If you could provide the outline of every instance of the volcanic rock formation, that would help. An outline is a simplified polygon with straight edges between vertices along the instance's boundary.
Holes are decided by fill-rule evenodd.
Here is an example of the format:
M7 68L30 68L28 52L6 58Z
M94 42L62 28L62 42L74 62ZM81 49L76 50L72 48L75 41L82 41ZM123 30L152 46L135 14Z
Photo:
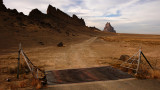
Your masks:
M107 22L105 26L103 31L107 32L111 32L116 33L116 32L109 22Z
M83 19L81 18L80 20L74 13L72 17L75 21L76 21L80 23L80 24L85 26L85 23Z
M3 3L3 0L0 0L0 11L5 11L6 9L6 8Z
M54 19L60 19L62 21L72 24L85 26L85 23L83 19L82 18L80 19L75 15L74 14L71 18L70 16L59 9L57 9L54 7L50 5L49 4L47 11L47 15Z
M47 9L47 13L46 14L41 12L41 11L37 9L33 9L29 14L30 15L25 15L21 12L19 12L15 9L11 9L7 8L6 7L3 3L3 0L0 0L0 28L3 28L11 30L18 30L15 32L20 32L20 30L33 32L33 31L37 32L41 30L45 30L50 32L50 31L55 34L56 33L60 34L61 35L70 37L74 36L80 36L77 34L85 34L90 36L94 36L91 34L94 34L96 29L97 30L99 29L94 28L90 28L87 26L86 25L84 19L77 17L74 13L72 17L59 9L50 5L49 5Z
M40 19L46 16L42 13L42 12L37 9L33 9L29 14L29 17L34 18Z
M99 35L103 35L107 34L103 32L94 27L89 27L85 25L85 21L81 18L80 18L75 15L71 16L56 8L50 5L48 6L47 13L43 13L39 10L38 9L34 9L28 14L30 15L25 15L21 12L19 12L15 9L10 9L6 7L4 3L3 5L3 0L0 0L0 40L1 44L0 47L0 51L7 51L5 50L9 48L13 48L17 47L18 43L23 43L23 46L26 47L31 47L36 46L34 47L40 46L41 48L42 44L44 46L50 45L48 46L57 45L60 41L66 43L71 43L72 41L81 40L81 38L87 38ZM9 41L9 45L8 43Z

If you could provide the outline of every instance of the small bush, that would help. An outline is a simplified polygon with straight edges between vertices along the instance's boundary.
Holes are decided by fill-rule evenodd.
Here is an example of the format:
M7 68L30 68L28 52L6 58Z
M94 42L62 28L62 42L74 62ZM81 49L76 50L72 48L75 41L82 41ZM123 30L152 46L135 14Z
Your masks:
M33 87L36 87L34 88L38 89L42 88L42 85L40 80L39 79L35 79L35 77L32 81L32 83L31 83Z
M21 88L25 88L27 85L28 84L24 81L23 81L19 82L19 83L18 87Z

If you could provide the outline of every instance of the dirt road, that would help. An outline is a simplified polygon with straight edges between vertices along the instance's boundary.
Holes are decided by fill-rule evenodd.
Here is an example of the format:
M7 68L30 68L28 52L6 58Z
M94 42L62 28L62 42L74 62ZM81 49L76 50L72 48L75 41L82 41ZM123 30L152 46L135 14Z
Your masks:
M130 78L132 79L125 79L105 81L99 81L83 83L69 84L51 85L48 86L47 90L136 90L134 89L141 90L159 90L160 86L160 81L158 80L138 80L134 78ZM62 52L57 53L54 55L54 59L56 64L55 65L55 70L57 67L57 69L80 68L93 67L98 66L98 65L96 61L98 61L96 60L102 57L94 50L90 47L97 38L95 37L94 37L90 39L78 44L71 45L69 48ZM64 68L63 66L64 64Z
M90 48L90 46L92 43L93 42L98 38L96 37L94 37L88 40L85 40L84 42L76 44L70 45L69 48L68 48L64 51L57 53L55 53L53 59L55 63L55 65L54 65L56 69L64 69L79 68L95 67L97 66L97 58L101 57L99 56L98 55L98 54Z

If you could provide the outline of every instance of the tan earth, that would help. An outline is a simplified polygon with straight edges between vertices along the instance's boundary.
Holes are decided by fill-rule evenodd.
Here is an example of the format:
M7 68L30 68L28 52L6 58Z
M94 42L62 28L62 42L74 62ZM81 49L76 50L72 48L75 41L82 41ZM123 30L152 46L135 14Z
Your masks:
M52 70L70 69L81 68L85 68L103 66L107 66L120 62L122 62L118 60L121 55L125 54L131 56L135 53L142 47L142 50L148 59L154 67L159 68L160 66L160 55L159 57L160 43L159 45L160 36L156 35L138 35L120 34L117 34L113 35L109 35L101 37L81 38L80 38L76 41L72 41L72 43L66 43L64 47L58 47L55 45L51 46L47 46L30 48L28 47L26 48L22 46L27 55L34 64L39 67L43 68L47 71ZM133 78L133 79L116 80L110 81L101 81L85 83L70 84L52 85L46 86L49 87L44 89L46 89L53 90L51 89L58 90L107 90L105 89L112 90L118 90L116 89L125 90L129 90L127 89L136 90L134 89L143 90L159 90L160 86L160 81L158 80L138 80ZM3 54L1 56L1 66L8 67L13 67L17 65L17 52L11 52L13 53ZM1 73L1 82L4 82L6 78L16 77L16 74L13 75L7 74L2 75ZM8 85L9 82L5 82L5 83L0 85L0 86L5 87L4 85ZM23 63L23 61L25 60L21 59ZM6 61L6 60L10 60L11 61ZM18 49L14 49L15 51Z
M64 62L73 62L68 64L66 68L65 65L63 65L65 68L62 67L61 69L72 68L77 68L92 67L105 65L109 65L108 62L112 63L118 59L119 58L119 54L131 54L136 53L132 50L138 50L138 48L137 47L125 48L129 46L126 45L131 45L133 44L123 42L118 44L114 44L117 42L106 42L100 39L98 39L95 37L92 38L83 42L79 44L71 45L69 49L68 48L69 53L61 54L62 56L59 57L65 57L65 60L67 60L67 61L63 61L64 58L59 61L60 63L62 60L62 64ZM159 87L160 81L158 80L139 80L132 78L134 79L127 79L111 81L101 81L85 83L73 84L56 85L48 86L47 90L88 90L136 90L134 89L143 90L159 90L160 86ZM149 45L145 45L143 46L147 46ZM59 65L62 65L60 64L56 63ZM145 39L145 37L142 38ZM70 52L71 49L72 52ZM148 54L146 53L145 53L146 55ZM112 60L112 61L109 60L113 59ZM122 46L125 45L127 46ZM146 50L148 49L143 49ZM135 44L137 44L136 42ZM154 48L153 46L152 48ZM117 58L116 56L117 54ZM69 60L68 58L69 56ZM55 66L57 66L56 64ZM123 51L120 51L121 50Z
M112 66L115 68L121 69L120 64L124 62L119 59L121 55L129 55L130 57L134 54L142 47L142 51L149 61L155 70L153 71L142 57L143 64L146 68L147 73L150 72L149 75L151 76L140 76L148 79L140 80L135 78L119 80L100 81L70 84L47 85L48 88L43 89L56 90L118 90L136 90L134 89L143 90L159 90L160 88L160 50L160 35L154 35L132 34L124 34L104 32L101 31L95 27L89 27L85 25L85 21L81 18L79 18L75 15L71 17L62 11L53 7L50 4L47 9L47 14L41 13L38 9L34 9L29 16L23 15L23 13L19 13L16 9L13 10L5 8L5 5L3 4L3 0L1 0L0 3L0 90L34 89L38 88L42 88L40 82L33 79L31 73L27 73L28 69L21 54L20 63L20 67L21 73L19 79L17 79L17 63L19 43L22 43L22 48L33 64L39 68L46 71L55 70L71 69L88 68L106 66ZM64 47L57 47L57 43L64 42ZM39 83L36 86L35 83ZM119 74L114 75L118 76Z

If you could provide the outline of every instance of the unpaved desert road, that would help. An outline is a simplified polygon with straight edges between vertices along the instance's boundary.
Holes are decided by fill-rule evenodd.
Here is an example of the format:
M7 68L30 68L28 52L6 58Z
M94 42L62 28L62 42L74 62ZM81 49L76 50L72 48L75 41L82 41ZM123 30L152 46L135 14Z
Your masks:
M160 90L160 80L138 80L134 78L130 78L128 79L124 79L105 81L101 81L89 82L81 83L67 84L49 85L48 84L48 88L45 88L45 90L136 90ZM97 52L93 51L90 47L90 46L97 38L98 37L93 37L93 38L86 40L80 43L69 46L70 47L66 50L62 52L57 53L53 56L53 60L54 58L56 64L54 65L55 67L53 68L62 69L81 68L96 67L97 63L96 64L96 59L100 57Z
M55 65L53 66L57 69L61 68L59 69L61 69L82 68L94 67L98 66L96 61L98 57L99 58L100 57L97 53L90 48L90 46L92 43L93 42L98 38L96 37L92 37L94 38L89 39L77 44L70 45L68 49L62 52L61 52L54 54L53 58Z

